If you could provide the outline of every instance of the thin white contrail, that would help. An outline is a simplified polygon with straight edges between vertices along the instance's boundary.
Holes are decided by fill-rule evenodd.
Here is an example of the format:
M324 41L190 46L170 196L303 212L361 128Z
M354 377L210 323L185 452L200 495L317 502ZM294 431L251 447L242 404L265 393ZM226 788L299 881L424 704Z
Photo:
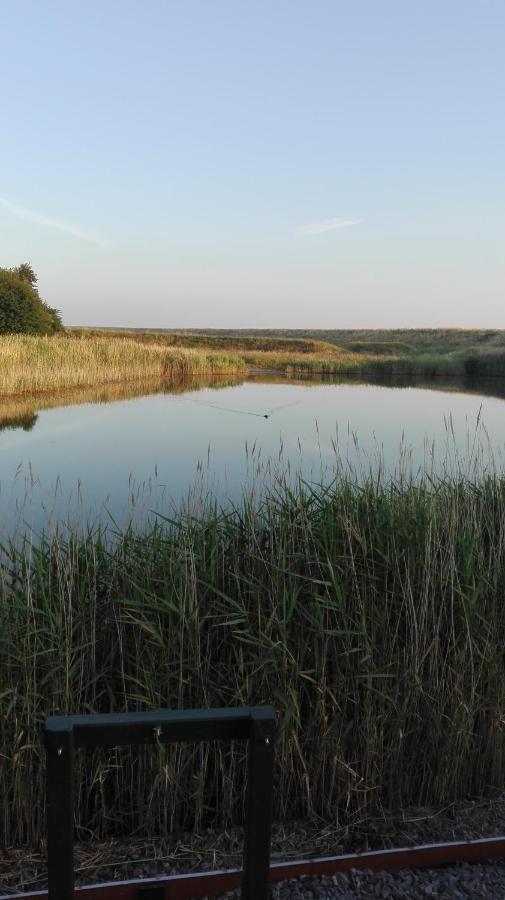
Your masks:
M18 205L0 196L0 205L16 216L25 219L34 223L56 229L67 233L77 238L102 247L106 246L99 238L84 231L77 227L59 221L37 212Z
M298 235L311 235L318 234L340 228L343 228L361 223L363 219L353 218L336 217L327 219L301 226L297 230Z

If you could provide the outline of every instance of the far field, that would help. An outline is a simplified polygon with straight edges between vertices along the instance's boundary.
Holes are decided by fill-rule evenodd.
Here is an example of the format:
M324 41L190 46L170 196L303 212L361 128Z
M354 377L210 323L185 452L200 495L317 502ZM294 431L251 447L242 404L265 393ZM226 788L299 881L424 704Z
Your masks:
M234 329L166 329L102 328L98 329L80 328L70 328L69 331L103 333L149 334L167 337L174 342L181 338L192 341L194 346L210 338L215 342L229 342L232 338L234 342L255 343L257 349L261 349L261 341L272 340L287 342L304 341L316 341L343 347L351 347L357 343L370 342L374 348L381 343L428 351L449 352L455 350L478 346L484 346L505 349L505 330L489 329L460 329L456 328L440 329Z
M165 330L67 328L63 333L49 337L10 335L0 337L0 396L13 396L104 384L115 384L159 378L174 382L198 375L245 375L259 371L300 376L324 375L389 376L409 375L470 377L475 376L505 377L505 331L450 330L419 330L235 331Z

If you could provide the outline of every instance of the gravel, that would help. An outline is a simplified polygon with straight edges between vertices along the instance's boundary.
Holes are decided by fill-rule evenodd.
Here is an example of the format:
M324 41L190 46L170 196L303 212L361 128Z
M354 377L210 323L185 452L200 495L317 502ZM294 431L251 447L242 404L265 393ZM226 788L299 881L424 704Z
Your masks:
M500 862L485 864L460 864L450 867L434 869L401 870L396 872L372 872L368 870L353 870L349 873L341 873L333 876L320 878L308 877L282 882L272 887L272 900L340 900L365 900L369 898L387 900L425 900L430 897L439 900L478 900L484 898L505 899L505 863ZM240 892L234 891L223 895L223 899L239 900Z
M272 835L272 861L333 855L377 849L505 835L505 795L494 799L460 803L441 810L416 808L395 813L390 811L379 817L342 823L325 823L318 819L274 825ZM79 841L75 849L76 884L81 884L142 878L188 872L242 867L243 830L236 828L225 832L180 833L163 838L132 837L101 841ZM309 878L274 886L272 898L334 898L352 900L356 897L397 898L438 897L467 898L492 897L505 899L505 864L502 860L484 865L463 865L441 869L372 874L363 871L321 879ZM46 885L45 847L0 847L0 894L43 889Z

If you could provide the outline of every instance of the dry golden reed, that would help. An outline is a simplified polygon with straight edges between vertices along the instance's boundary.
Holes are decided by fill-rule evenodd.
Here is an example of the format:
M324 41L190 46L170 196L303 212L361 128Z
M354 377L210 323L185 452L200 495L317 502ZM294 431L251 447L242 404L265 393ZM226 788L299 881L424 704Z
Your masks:
M63 388L158 378L178 379L194 375L209 374L229 374L243 371L245 367L240 357L230 354L180 348L172 348L156 344L145 344L132 340L118 340L99 337L72 339L61 336L41 337L18 335L0 336L0 395L18 394L27 392L52 391Z

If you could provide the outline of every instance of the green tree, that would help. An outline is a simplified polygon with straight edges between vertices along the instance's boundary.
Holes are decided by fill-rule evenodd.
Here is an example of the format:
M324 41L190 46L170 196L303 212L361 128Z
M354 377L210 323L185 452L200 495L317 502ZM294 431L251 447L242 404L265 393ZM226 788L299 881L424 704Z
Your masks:
M41 299L35 286L37 279L30 264L25 263L15 269L0 268L0 334L13 333L44 334L52 334L62 329L61 317L58 311L50 307Z
M34 271L30 263L23 263L12 270L23 280L28 282L35 288L37 281L37 276Z

